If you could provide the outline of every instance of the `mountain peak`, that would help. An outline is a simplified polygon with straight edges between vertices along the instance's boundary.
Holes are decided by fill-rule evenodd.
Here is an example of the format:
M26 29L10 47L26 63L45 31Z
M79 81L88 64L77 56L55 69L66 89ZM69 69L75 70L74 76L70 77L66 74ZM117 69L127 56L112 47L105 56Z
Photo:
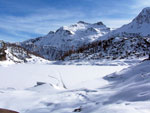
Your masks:
M143 36L147 37L148 36L149 38L150 34L150 30L149 32L150 26L150 7L147 7L143 9L136 18L133 19L132 22L131 22L128 24L124 25L121 27L115 30L111 33L108 35L113 34L114 37L115 35L118 36L120 36L132 37L139 36Z
M88 23L83 21L79 21L76 23L81 24L90 24Z
M148 8L144 8L140 13L133 21L136 21L136 23L141 24L146 23L150 23L150 7L146 7Z
M58 30L57 29L55 33L61 36L67 36L75 34L70 30L69 30L67 26L62 26L64 27L60 27Z
M147 7L143 9L142 12L145 12L150 11L150 7Z
M53 31L51 31L47 34L54 34L56 32Z
M100 22L95 23L95 25L104 25L103 22L100 21Z
M145 7L147 8L144 8L138 16L140 15L145 16L150 15L150 7Z

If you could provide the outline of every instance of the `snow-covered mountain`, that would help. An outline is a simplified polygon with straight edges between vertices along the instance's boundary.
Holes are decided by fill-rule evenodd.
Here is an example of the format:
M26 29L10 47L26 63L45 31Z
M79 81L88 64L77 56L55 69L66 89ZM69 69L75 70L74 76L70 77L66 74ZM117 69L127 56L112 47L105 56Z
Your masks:
M150 36L150 7L146 7L148 8L144 8L137 17L133 19L131 23L124 25L122 27L115 30L108 34L110 36L114 35L115 36L124 36L128 37L135 36Z
M101 37L96 41L92 43L85 46L80 47L78 50L69 52L66 52L62 58L64 61L64 59L67 60L86 59L115 59L120 58L118 59L128 58L147 56L150 52L149 53L150 49L150 8L144 8L138 16L130 23L110 32L102 37Z
M79 22L73 25L67 27L67 26L62 27L57 30L56 31L56 32L51 31L45 36L34 39L28 40L22 43L21 42L21 46L25 48L30 51L34 52L44 57L45 58L52 60L54 60L58 59L62 56L68 51L71 50L75 50L82 46L92 42L99 38L100 37L110 32L110 28L107 27L101 22L96 23L92 24L81 21L79 21Z
M41 63L48 62L48 61L41 57L35 54L30 52L19 46L15 44L6 43L2 41L0 41L0 65L7 64L5 65L9 64L24 63L30 63L28 62L34 63L38 63L36 62Z
M112 31L101 22L100 22L93 24L88 23L81 21L73 25L69 26L65 26L60 28L55 32L49 32L48 35L34 39L29 40L22 43L21 42L21 46L32 52L34 52L42 56L47 59L54 60L64 59L68 60L73 59L104 59L108 58L112 59L121 58L126 58L134 56L139 57L144 56L149 54L149 50L148 48L150 45L148 39L149 41L150 33L150 8L148 7L149 8L144 8L136 18L130 23L123 26L122 27Z

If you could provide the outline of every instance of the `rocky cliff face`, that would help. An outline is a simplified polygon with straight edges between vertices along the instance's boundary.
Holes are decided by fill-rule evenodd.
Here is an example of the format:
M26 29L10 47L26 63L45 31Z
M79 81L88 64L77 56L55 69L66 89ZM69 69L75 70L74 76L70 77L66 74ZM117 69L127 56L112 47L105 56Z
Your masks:
M5 48L6 50L5 46L5 43L2 41L0 41L0 61L2 61L6 60L6 55Z
M148 41L150 38L145 37L129 37L131 38L123 37L113 37L115 38L110 38L107 40L100 41L93 43L90 44L83 47L82 47L76 51L71 51L66 53L62 58L62 60L81 60L88 59L86 60L94 59L92 60L103 59L111 59L109 60L121 59L130 58L141 57L149 55L150 51L149 46L150 48L150 42Z
M9 62L16 63L26 63L33 62L31 63L42 62L47 62L45 61L49 62L43 58L42 57L30 52L19 46L15 44L6 43L2 41L0 43L0 61L8 61L9 64Z

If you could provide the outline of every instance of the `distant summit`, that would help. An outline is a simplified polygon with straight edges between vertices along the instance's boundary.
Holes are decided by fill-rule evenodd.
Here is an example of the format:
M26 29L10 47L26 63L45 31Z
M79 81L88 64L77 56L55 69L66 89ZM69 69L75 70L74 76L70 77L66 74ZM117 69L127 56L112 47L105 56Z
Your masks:
M132 21L134 21L138 24L140 25L141 24L145 24L143 23L150 24L150 7L146 7L148 8L144 8L140 14Z
M100 21L100 22L95 23L95 25L104 25L103 22Z
M121 27L122 28L119 28L113 31L111 34L121 36L128 36L126 37L135 36L149 36L150 34L150 7L146 7L148 8L144 8L135 19L132 19L134 20L130 23Z
M81 24L90 24L88 23L83 21L79 21L76 23Z

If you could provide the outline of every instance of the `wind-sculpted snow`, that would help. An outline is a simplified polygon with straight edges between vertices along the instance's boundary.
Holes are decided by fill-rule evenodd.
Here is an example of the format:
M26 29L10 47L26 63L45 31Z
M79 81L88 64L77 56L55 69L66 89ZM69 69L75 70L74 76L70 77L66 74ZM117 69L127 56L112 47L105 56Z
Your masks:
M120 72L114 73L103 78L107 79L105 80L113 81L111 85L111 87L115 89L119 89L119 91L112 96L111 96L107 102L108 103L110 103L122 101L136 102L137 101L148 101L150 97L150 83L149 85L150 79L150 69L149 71L150 65L150 61L145 61L140 64L131 68L125 69L124 70Z
M22 113L70 113L74 112L91 113L139 113L143 112L144 113L149 113L150 107L149 109L150 104L149 100L150 96L149 86L150 78L150 61L147 60L134 65L134 66L123 69L126 67L114 66L109 67L110 66L104 66L105 70L103 68L102 66L95 67L91 66L59 66L55 66L55 69L60 71L63 81L67 86L69 86L68 81L65 76L68 72L67 79L69 75L73 77L74 71L79 72L79 71L84 73L77 73L74 75L75 79L69 79L73 81L71 83L77 78L81 80L80 82L76 82L76 87L72 87L66 89L61 86L63 85L58 85L59 77L52 73L53 68L51 67L54 65L37 65L37 71L40 69L46 72L42 74L42 72L37 75L38 71L33 72L30 76L24 76L22 79L26 81L28 87L25 86L23 89L13 88L15 86L7 88L2 88L0 90L0 107L13 110L18 111ZM21 65L13 68L20 68L26 66L32 70L36 68L35 65L31 65ZM42 77L41 81L34 79L34 72L37 77ZM4 74L9 75L3 70L14 70L9 67L5 68L7 69L2 69ZM17 74L12 71L11 73L15 78ZM46 78L46 74L50 74L51 77ZM94 78L93 75L97 75L98 73L98 78ZM106 75L111 70L112 74ZM27 83L26 77L30 80ZM22 68L21 72L27 68ZM2 87L3 87L4 83L0 83ZM35 81L30 84L31 80ZM19 76L23 76L18 72ZM87 77L91 77L91 79L87 79ZM102 74L105 71L106 73L102 75ZM119 71L122 67L122 71ZM92 74L89 74L91 70ZM85 71L88 74L84 74ZM83 83L83 77L85 81ZM113 69L109 69L112 67ZM45 83L43 80L45 79ZM36 86L36 82L38 82ZM32 85L35 84L35 86Z

